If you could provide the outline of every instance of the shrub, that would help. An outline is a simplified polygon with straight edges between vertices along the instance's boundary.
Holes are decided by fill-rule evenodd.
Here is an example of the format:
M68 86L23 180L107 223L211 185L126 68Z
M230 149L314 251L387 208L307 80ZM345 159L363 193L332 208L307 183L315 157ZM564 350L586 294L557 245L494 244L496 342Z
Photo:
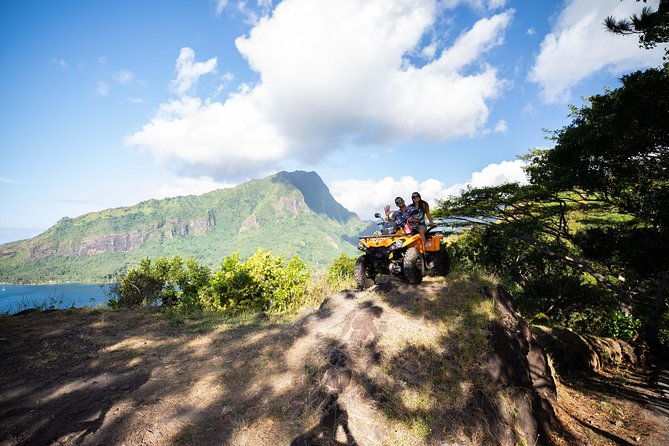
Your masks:
M343 253L334 260L328 272L328 280L332 283L338 283L347 280L353 280L354 276L354 269L356 258L354 257L350 257L345 253Z
M119 307L132 308L143 305L148 306L155 304L160 297L160 294L165 285L165 281L156 268L152 263L150 258L143 258L137 267L130 269L113 287L112 292L118 296L117 304Z
M281 312L301 304L303 300L310 278L310 271L306 268L306 263L295 257L286 263L283 256L274 257L270 251L258 249L254 255L244 262L240 261L238 253L224 259L220 269L211 280L209 286L201 291L199 298L204 306L211 309L230 312L255 311Z

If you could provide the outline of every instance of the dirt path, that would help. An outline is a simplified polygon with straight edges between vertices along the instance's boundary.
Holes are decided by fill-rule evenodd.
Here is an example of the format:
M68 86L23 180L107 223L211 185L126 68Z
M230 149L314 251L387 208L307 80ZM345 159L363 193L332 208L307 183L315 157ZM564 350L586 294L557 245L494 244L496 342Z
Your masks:
M428 280L417 288L394 283L386 293L342 292L317 311L304 312L295 323L277 324L261 319L244 326L214 328L200 321L188 321L173 327L162 315L127 311L93 311L75 310L0 318L0 445L36 444L217 445L291 445L332 444L350 445L415 444L485 444L472 433L464 435L457 425L446 425L443 416L447 404L458 408L458 392L467 392L467 374L443 369L445 363L457 367L457 350L440 335L431 345L427 342L441 322L434 317L434 309L455 306L451 292L458 284ZM597 382L559 385L557 414L564 430L556 444L624 445L628 444L669 445L668 413L651 411L649 398L665 405L667 396L646 387L648 377L638 375L634 384L619 380L619 387L597 387ZM465 324L480 316L480 308L456 307ZM449 387L453 401L435 401L436 385ZM454 381L424 381L452 374ZM410 395L400 405L396 393ZM406 340L411 346L392 350Z

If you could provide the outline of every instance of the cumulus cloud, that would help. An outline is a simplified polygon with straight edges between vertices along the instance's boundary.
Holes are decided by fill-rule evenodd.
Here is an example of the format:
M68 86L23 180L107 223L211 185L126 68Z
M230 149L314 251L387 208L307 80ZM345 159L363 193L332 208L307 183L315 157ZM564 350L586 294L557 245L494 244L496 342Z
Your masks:
M442 0L441 3L444 7L450 9L454 8L460 4L465 4L469 6L478 11L493 10L497 10L503 8L506 4L508 0Z
M217 182L210 177L202 176L203 177L193 178L183 177L175 178L171 184L163 184L155 190L155 193L151 195L154 198L161 198L181 196L192 195L200 195L217 189L233 187L236 184Z
M183 97L164 104L151 122L125 140L127 144L149 150L156 158L174 163L181 168L221 178L239 177L278 168L286 159L314 164L344 146L442 141L453 137L474 135L486 127L490 101L499 95L504 86L495 69L483 60L485 53L501 43L514 11L508 10L479 20L449 46L443 41L435 48L421 48L422 37L430 32L444 10L433 0L342 0L335 2L320 0L286 0L278 4L271 15L263 16L248 34L236 39L236 47L260 79L253 85L242 84L223 101L188 97L186 93L198 77L215 70L216 59L196 63L194 51L185 47L177 60L178 77L174 82L175 91ZM434 58L424 65L411 64L409 55L422 53L434 53Z
M210 59L205 62L195 62L195 52L190 48L182 48L176 62L177 75L175 80L172 81L172 85L176 93L183 96L197 81L200 77L206 74L215 72L217 62L217 58Z
M636 69L658 65L662 62L663 49L643 50L638 47L638 40L636 36L618 36L608 32L603 24L605 17L611 15L617 18L626 18L639 11L643 5L633 1L617 2L594 2L590 0L569 0L553 25L552 32L545 36L541 44L540 51L529 74L529 80L536 83L541 87L543 99L550 104L569 100L572 88L585 79L603 69L615 74L620 74ZM658 0L649 0L648 6L657 9Z
M528 180L523 170L524 162L520 160L514 161L504 161L498 164L490 164L480 171L473 174L467 182L445 186L442 181L435 179L420 181L408 176L397 179L390 177L383 178L379 181L369 180L341 180L330 182L328 186L334 198L345 207L359 216L363 219L372 219L375 212L380 212L385 205L389 204L394 208L393 204L395 196L402 196L408 203L411 192L418 191L423 199L427 201L433 207L438 199L443 199L458 194L469 185L476 187L495 186L507 183L516 182L522 184L527 184Z
M506 133L508 129L508 128L507 124L505 120L499 120L495 126L494 131L497 133Z
M228 5L228 0L216 0L215 7L215 15L219 15L225 10Z
M118 83L124 85L122 84L127 84L131 82L135 79L135 74L128 70L122 70L117 72L114 76L114 80Z
M103 97L108 95L109 93L109 86L107 82L103 81L99 81L96 86L96 94Z
M63 68L67 68L68 64L64 59L60 58L55 58L51 60L51 63L59 66Z

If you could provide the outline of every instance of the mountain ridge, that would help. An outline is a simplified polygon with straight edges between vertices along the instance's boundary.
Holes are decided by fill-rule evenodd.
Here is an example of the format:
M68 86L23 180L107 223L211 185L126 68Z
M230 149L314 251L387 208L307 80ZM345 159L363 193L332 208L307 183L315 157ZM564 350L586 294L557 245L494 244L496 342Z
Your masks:
M44 232L30 239L0 245L0 281L7 282L63 281L70 280L98 281L110 278L142 258L178 255L192 258L214 267L226 256L236 252L244 259L260 247L291 258L294 254L314 266L323 266L342 253L354 254L356 238L365 227L365 223L335 200L317 173L300 171L288 172L282 171L262 179L254 179L231 188L215 190L204 194L147 200L132 206L112 208L90 213L74 218L65 217Z

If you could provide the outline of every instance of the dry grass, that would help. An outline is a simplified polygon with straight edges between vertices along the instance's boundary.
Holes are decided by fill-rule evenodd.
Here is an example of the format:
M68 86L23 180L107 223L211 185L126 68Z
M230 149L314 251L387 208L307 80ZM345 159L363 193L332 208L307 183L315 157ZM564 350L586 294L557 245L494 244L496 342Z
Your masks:
M490 350L486 335L490 322L497 317L493 303L481 293L481 286L495 287L494 279L453 275L446 278L427 278L423 284L413 287L392 279L366 292L345 291L330 297L321 308L317 297L309 307L282 315L243 315L233 319L207 314L172 319L150 312L80 310L0 318L4 341L0 345L0 418L0 444L59 441L63 444L185 444L286 445L305 438L320 444L399 445L488 445L493 438L482 423L486 408L504 406L512 409L515 403L507 392L492 388L485 378L482 360ZM563 387L564 404L571 404L562 414L595 401L591 395L578 395ZM597 409L627 426L629 418L615 409L617 401L599 399ZM339 354L350 375L333 376L333 360ZM556 433L554 437L560 446L588 435L577 436ZM334 383L342 388L334 395L323 390ZM327 407L336 407L336 416L327 418Z

